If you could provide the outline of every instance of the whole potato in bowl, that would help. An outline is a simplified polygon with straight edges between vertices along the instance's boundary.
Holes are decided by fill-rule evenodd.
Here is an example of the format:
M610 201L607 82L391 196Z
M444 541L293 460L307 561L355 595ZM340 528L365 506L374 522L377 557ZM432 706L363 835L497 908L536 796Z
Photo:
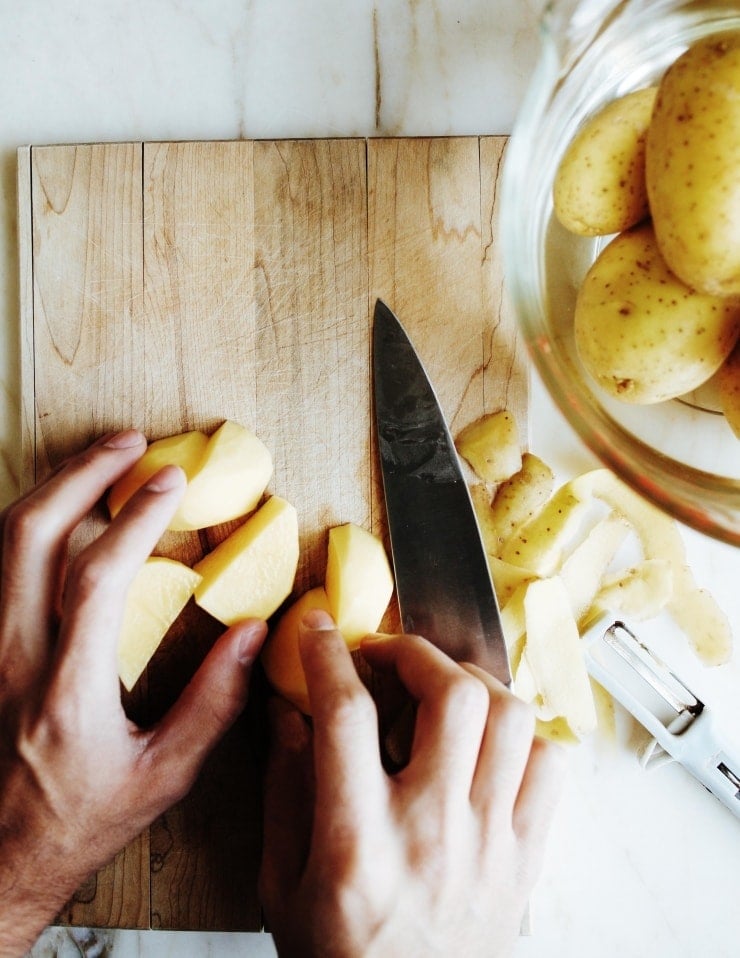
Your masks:
M649 212L645 176L645 140L657 92L657 87L648 87L630 93L609 103L586 121L568 146L559 165L553 186L553 197L555 213L562 225L575 234L586 236L608 235L624 230L646 218Z
M714 34L695 43L671 65L661 80L646 141L646 178L649 201L658 243L665 259L672 271L690 286L715 295L740 295L740 31Z
M606 392L624 401L639 404L657 403L677 397L696 388L712 376L732 350L740 332L740 304L697 291L687 286L669 270L659 250L652 224L648 222L621 233L604 248L587 273L576 300L574 323L576 348L585 368Z

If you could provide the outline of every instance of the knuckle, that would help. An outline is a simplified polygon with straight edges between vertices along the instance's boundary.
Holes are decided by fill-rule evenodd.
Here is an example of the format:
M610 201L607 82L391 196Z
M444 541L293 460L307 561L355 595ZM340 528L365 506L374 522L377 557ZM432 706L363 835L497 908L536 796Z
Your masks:
M454 711L456 715L475 716L485 716L489 710L490 698L487 688L480 680L462 670L449 678L442 698L445 710Z
M375 721L376 714L374 705L369 695L363 687L343 685L332 689L323 696L319 706L322 716L338 724L358 727L370 721Z
M496 714L497 722L501 723L505 722L511 728L522 727L533 730L535 723L535 712L533 707L528 703L510 693L495 698L490 710Z
M108 589L111 579L111 574L108 565L99 557L88 550L80 554L74 562L70 570L69 582L77 600L82 602Z
M9 554L32 548L44 538L45 532L44 509L32 499L27 499L12 506L7 510L4 519L4 551Z

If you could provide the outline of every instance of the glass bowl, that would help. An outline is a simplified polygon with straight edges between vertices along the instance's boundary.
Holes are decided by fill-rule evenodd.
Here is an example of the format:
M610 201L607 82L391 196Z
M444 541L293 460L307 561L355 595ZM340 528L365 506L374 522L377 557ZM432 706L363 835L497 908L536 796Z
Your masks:
M656 82L668 66L694 41L708 34L740 27L740 2L673 2L669 0L580 0L548 3L541 22L542 53L507 147L503 175L500 227L507 291L516 311L534 364L553 400L580 437L603 462L640 493L688 525L721 540L740 546L740 443L706 391L657 405L635 406L608 397L585 372L576 353L572 322L576 293L589 266L609 238L583 238L570 234L557 221L553 212L552 187L559 161L580 124L603 104L630 91Z

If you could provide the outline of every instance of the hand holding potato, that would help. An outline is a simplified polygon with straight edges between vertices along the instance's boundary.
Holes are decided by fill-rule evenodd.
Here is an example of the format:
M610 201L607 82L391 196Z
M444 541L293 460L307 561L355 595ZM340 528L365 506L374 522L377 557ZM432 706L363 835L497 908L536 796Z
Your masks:
M0 613L0 957L12 958L22 953L86 877L104 863L190 788L205 756L242 709L246 699L249 674L265 633L264 623L252 621L224 633L170 712L156 726L143 730L128 721L121 704L116 649L127 589L169 522L185 489L183 472L170 466L149 479L100 537L67 565L67 539L109 486L123 475L145 451L144 436L131 431L102 440L66 463L50 479L8 509L0 517L2 535Z
M364 641L362 651L372 667L395 671L418 704L411 758L403 770L389 777L381 765L375 707L356 673L346 644L324 611L306 616L300 642L313 716L313 728L283 700L275 699L273 739L265 793L265 847L260 894L280 954L329 958L460 954L466 957L504 955L512 945L538 868L560 781L561 750L533 737L533 712L488 675L473 666L457 665L420 637L400 636Z

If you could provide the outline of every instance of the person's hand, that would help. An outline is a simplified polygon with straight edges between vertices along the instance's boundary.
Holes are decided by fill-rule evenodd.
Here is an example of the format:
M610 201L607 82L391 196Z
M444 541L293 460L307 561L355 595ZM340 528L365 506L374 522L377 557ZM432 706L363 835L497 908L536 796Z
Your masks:
M534 736L534 714L501 684L474 665L458 665L417 635L364 640L361 651L373 668L395 671L418 705L410 761L401 771L389 776L382 768L375 706L357 674L345 643L324 612L311 612L304 621L301 647L314 727L281 699L274 699L273 738L265 792L265 846L261 875L262 902L281 957L404 958L459 955L467 957L505 955L516 939L531 888L539 871L544 843L561 782L562 750Z
M180 698L157 725L143 731L126 718L121 703L116 651L127 587L165 529L185 489L184 473L173 466L160 471L130 502L98 538L68 563L67 544L71 533L109 487L138 460L147 445L141 433L130 431L100 440L84 453L69 460L48 480L0 514L0 957L16 956L24 952L80 883L189 790L209 750L239 714L246 700L250 668L264 639L265 623L250 621L228 631L219 639Z

